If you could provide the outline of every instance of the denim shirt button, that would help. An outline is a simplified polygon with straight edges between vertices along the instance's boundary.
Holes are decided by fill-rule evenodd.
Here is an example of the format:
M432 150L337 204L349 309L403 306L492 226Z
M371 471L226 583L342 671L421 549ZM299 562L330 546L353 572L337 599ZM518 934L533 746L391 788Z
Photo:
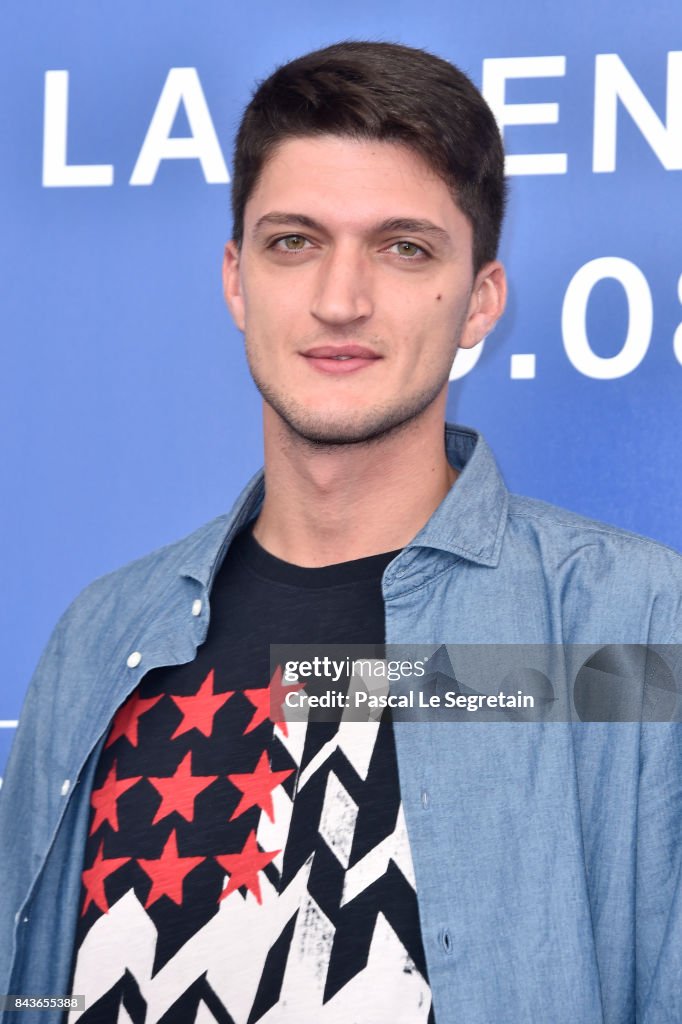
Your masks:
M202 608L202 602L200 599L196 599L192 605L192 615L196 617L200 615Z
M140 664L141 660L141 653L138 651L134 651L128 656L127 661L127 666L132 669L136 667Z
M65 779L62 784L61 789L61 795L65 797L68 793L70 788L70 779Z

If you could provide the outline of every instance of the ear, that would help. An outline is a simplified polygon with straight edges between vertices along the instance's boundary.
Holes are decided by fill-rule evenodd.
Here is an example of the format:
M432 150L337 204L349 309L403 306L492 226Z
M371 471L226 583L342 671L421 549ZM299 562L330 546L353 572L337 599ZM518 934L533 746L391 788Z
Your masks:
M503 265L496 260L484 265L475 277L467 317L459 344L460 348L473 348L483 340L490 332L504 312L507 294L506 274Z
M222 271L223 289L226 302L236 326L242 333L245 328L245 318L244 301L242 291L240 269L240 254L239 249L235 241L231 240L225 246Z

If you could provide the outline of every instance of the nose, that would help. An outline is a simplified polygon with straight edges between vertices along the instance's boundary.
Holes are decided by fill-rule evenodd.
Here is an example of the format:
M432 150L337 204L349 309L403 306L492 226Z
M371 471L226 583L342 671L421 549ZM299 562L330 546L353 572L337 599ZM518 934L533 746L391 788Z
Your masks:
M374 312L371 294L371 272L366 259L356 246L350 243L340 244L329 250L324 259L320 261L311 310L314 317L327 325L340 326L368 318Z

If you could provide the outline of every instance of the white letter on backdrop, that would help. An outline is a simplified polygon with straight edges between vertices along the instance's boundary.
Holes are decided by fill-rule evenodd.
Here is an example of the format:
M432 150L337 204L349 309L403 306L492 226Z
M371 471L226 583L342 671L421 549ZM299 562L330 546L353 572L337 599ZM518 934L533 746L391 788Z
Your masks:
M600 54L596 55L593 160L593 172L613 172L616 166L617 118L619 99L666 170L682 170L682 51L668 52L667 69L666 122L663 124L617 54Z
M482 92L496 117L501 133L505 126L522 125L557 124L559 119L559 103L534 103L506 104L506 81L511 78L564 77L566 65L566 56L541 56L536 57L490 58L483 60ZM563 153L539 154L521 154L507 155L505 167L507 175L564 174L567 170L567 155Z
M209 183L227 183L230 179L198 75L195 68L170 68L130 180L130 185L152 185L162 160L195 159L200 161L205 179ZM184 105L191 132L189 137L175 138L170 135L181 102Z
M44 104L43 164L43 187L112 186L114 178L114 170L112 165L98 164L67 164L69 71L63 70L50 70L45 73Z
M461 379L469 373L477 363L482 353L485 341L485 337L479 344L472 348L464 349L458 348L449 375L449 380L453 381Z
M680 323L674 332L673 341L673 350L677 360L682 365L682 323ZM678 280L677 291L678 289L678 298L681 304L682 302L682 273Z
M647 280L641 270L630 261L617 257L602 257L590 261L579 268L569 283L562 308L562 330L564 347L569 360L578 371L590 378L603 380L620 378L632 372L641 362L649 348L653 324L653 304ZM600 357L591 348L586 329L586 316L587 306L592 290L597 283L605 278L613 278L623 286L628 305L629 316L627 336L619 352L611 357Z

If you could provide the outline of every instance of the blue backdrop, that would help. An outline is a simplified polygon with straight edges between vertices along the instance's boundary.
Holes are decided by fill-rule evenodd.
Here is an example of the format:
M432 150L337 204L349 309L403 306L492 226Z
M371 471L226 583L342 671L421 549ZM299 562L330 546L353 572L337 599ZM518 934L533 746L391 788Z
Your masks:
M90 579L187 532L225 509L261 459L260 405L220 292L220 255L230 232L229 177L234 130L254 83L287 58L343 38L388 39L425 47L461 65L484 90L504 129L512 193L502 255L510 273L511 293L507 317L486 343L475 366L451 385L449 418L480 428L492 444L510 487L681 547L679 438L682 434L682 275L680 175L682 168L682 17L678 0L651 0L647 6L578 0L571 5L489 0L484 9L450 1L345 3L337 13L312 2L238 4L217 0L55 4L45 0L5 0L0 18L2 92L0 146L2 304L3 565L0 766L2 770L29 676L59 612Z

